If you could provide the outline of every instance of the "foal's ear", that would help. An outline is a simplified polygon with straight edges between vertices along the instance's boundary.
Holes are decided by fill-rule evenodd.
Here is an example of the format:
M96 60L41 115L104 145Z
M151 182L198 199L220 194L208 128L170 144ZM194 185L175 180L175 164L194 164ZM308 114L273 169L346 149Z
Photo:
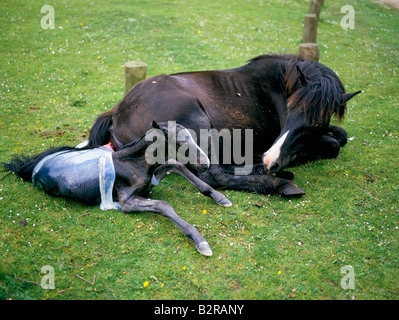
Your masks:
M297 64L296 68L298 77L300 82L302 86L306 85L307 81L306 77L302 72L299 66Z
M155 121L152 121L150 124L151 127L153 128L160 129L160 128L159 124Z

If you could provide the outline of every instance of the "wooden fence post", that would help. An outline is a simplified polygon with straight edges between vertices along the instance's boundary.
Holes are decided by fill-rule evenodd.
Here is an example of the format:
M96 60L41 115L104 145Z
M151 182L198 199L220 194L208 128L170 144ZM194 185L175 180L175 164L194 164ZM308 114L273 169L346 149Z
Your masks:
M319 19L319 17L322 5L324 4L324 0L311 0L310 4L309 13L310 14L316 14L317 19Z
M317 33L318 22L316 14L306 14L305 16L303 33L302 42L305 43L316 43Z
M320 13L324 0L311 0L310 2L309 13L305 15L304 26L302 38L302 42L299 46L298 56L306 60L319 61L319 47L317 43L316 44L317 35L318 21Z
M129 90L137 83L145 79L146 77L147 68L147 64L143 62L139 61L129 61L125 63L125 78L124 95L126 95Z
M299 45L299 49L298 56L302 58L307 60L318 61L319 59L319 45L315 43L302 43Z

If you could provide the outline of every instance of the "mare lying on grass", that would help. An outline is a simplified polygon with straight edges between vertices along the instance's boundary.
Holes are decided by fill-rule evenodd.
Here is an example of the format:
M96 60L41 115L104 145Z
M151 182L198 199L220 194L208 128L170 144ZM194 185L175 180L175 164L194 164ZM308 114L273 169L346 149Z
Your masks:
M101 203L100 208L104 210L121 208L123 212L153 212L158 213L172 220L194 243L199 252L206 256L212 256L212 251L207 242L201 235L196 228L180 218L174 210L167 202L145 198L153 186L157 184L169 173L173 172L181 175L198 188L201 193L214 199L219 205L231 207L231 203L226 197L209 186L190 171L187 167L194 171L202 171L209 168L209 159L193 140L188 130L177 123L176 128L176 138L173 142L177 149L184 146L185 150L195 150L196 162L189 162L186 166L172 158L163 163L149 163L147 150L152 141L147 141L144 135L137 140L124 146L115 152L104 147L96 148L87 147L82 149L69 147L52 148L32 158L24 157L14 157L10 163L2 165L9 171L13 172L23 180L30 181L49 194L57 196L64 196L91 204ZM155 130L165 138L166 143L171 136L168 132L168 124L152 122L152 128L147 133ZM113 202L114 195L120 202Z

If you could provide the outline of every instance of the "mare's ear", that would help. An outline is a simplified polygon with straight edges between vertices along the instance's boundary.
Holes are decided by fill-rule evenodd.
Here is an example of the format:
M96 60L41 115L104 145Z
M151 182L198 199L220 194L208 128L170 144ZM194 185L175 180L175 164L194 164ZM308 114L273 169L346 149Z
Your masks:
M347 93L343 94L343 101L344 103L348 101L356 95L362 92L361 90L353 93Z
M153 128L160 129L160 128L159 124L155 121L152 121L150 124L151 127Z
M296 68L298 77L300 82L302 86L306 85L307 81L306 77L302 72L299 66L297 64Z

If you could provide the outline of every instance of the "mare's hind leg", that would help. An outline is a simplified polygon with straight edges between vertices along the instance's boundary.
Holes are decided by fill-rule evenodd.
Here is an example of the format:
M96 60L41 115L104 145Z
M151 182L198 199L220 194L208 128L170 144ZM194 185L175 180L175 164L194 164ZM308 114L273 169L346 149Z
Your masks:
M164 201L148 199L137 196L133 196L129 197L127 192L130 192L127 190L119 190L118 194L121 205L122 211L126 213L137 212L152 212L157 213L168 218L180 228L194 243L198 251L203 255L208 256L212 256L212 251L208 243L202 236L195 227L191 225L178 216L173 207Z
M227 207L231 206L232 204L224 195L214 189L192 173L185 166L179 162L170 158L166 163L156 169L153 175L152 184L155 185L161 180L168 174L173 172L178 174L184 177L196 187L203 194L210 197L218 204L222 206Z
M280 194L284 196L299 196L306 193L296 185L293 181L286 179L270 175L232 175L225 172L223 170L219 165L212 164L209 170L199 174L199 178L215 188L224 187L228 189L255 192L261 194Z

